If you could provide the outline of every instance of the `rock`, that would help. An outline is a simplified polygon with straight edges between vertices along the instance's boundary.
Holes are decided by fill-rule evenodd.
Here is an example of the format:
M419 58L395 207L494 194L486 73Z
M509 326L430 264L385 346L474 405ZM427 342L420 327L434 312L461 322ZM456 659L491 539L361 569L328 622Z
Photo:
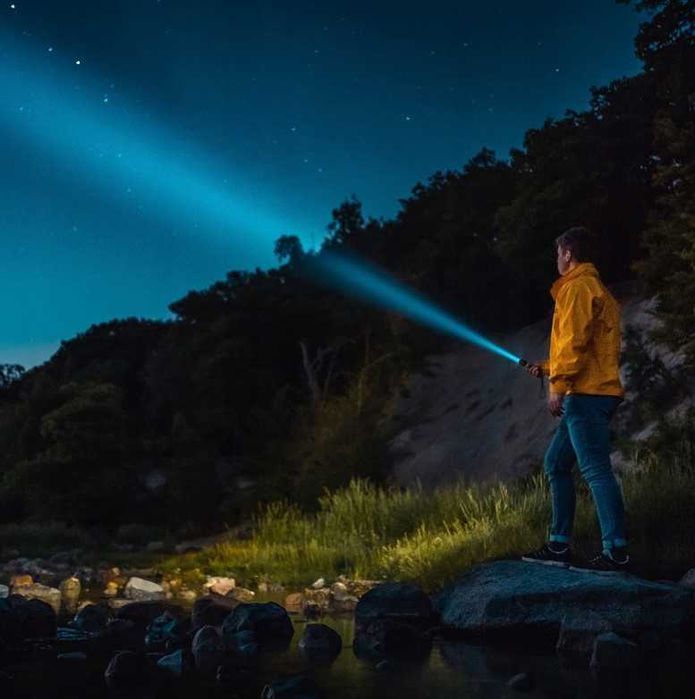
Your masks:
M147 629L145 640L145 645L148 649L167 648L171 649L182 644L186 631L186 625L175 615L168 610L151 622Z
M695 588L695 568L691 568L693 569L688 570L678 582L679 585L689 588Z
M359 601L356 607L355 614L356 629L363 629L378 620L389 620L413 626L423 630L434 625L436 619L430 599L418 586L406 583L384 583L368 591Z
M220 626L223 622L238 605L239 603L229 598L212 597L206 596L196 600L193 607L191 617L193 629L196 629L206 625Z
M322 577L318 579L310 586L315 590L318 590L324 588L326 583L325 584L325 579Z
M10 579L9 584L10 589L14 592L21 587L31 586L34 582L32 575L20 574L18 575L12 575Z
M308 624L305 628L298 645L300 651L309 658L334 658L341 652L342 646L342 641L340 636L335 630L324 624Z
M564 619L584 615L596 625L596 633L604 632L606 623L613 631L631 637L633 629L639 634L657 635L663 638L692 634L695 617L695 591L676 585L659 584L628 575L604 576L518 561L496 561L475 566L460 579L437 596L435 603L444 626L489 640L499 639L536 640L549 644L555 644Z
M193 668L193 660L190 652L183 649L178 649L172 653L161 657L157 662L157 666L167 673L179 678L188 672Z
M339 599L335 598L331 600L329 607L330 612L335 613L353 613L356 609L359 602L358 597L348 596Z
M165 596L162 586L157 583L137 577L131 577L126 584L124 592L124 596L128 599L135 601L152 601L163 600Z
M641 656L639 645L612 632L597 635L594 644L590 664L591 670L626 670L634 667L640 662Z
M507 683L507 686L511 689L524 692L531 691L535 686L535 682L533 676L529 673L523 672L513 676Z
M14 591L17 594L28 599L35 599L44 601L51 606L56 614L60 613L62 597L61 591L55 588L46 586L39 583L32 583L32 584L17 586Z
M599 614L590 610L569 611L562 619L556 647L557 653L564 656L575 656L588 658L592 652L595 639L598 633L612 631L612 625Z
M61 653L56 656L57 661L75 663L86 663L88 657L86 653L79 651L73 651L71 652Z
M335 582L330 588L334 600L341 600L346 598L350 596L347 587L344 583L340 582Z
M219 595L224 597L236 587L236 582L234 578L228 577L224 577L208 576L204 587L208 592Z
M422 660L429 656L432 644L431 638L416 626L393 619L378 619L365 626L361 626L354 639L353 648L356 655L367 660L377 661L385 657L399 658L405 660Z
M225 637L225 641L227 645L235 654L244 658L250 658L256 656L260 650L260 646L257 638L254 632L250 630L245 630L234 633L230 636Z
M191 647L196 670L203 676L209 676L215 674L219 665L223 662L225 649L223 639L216 627L207 625L199 629L194 636Z
M152 553L160 552L164 551L165 547L165 543L162 541L150 541L146 546L146 551Z
M165 612L169 611L176 615L181 615L183 610L179 607L165 602L157 601L146 601L142 602L128 602L116 611L115 618L129 620L137 626L144 629L156 618ZM110 600L109 603L113 602L115 600Z
M267 603L243 603L238 605L230 615L225 618L222 627L222 632L225 639L232 637L237 632L247 630L252 631L262 645L288 644L295 630L287 613L283 607L273 602Z
M299 592L288 594L285 600L284 607L290 612L295 612L297 613L301 611L305 600L305 598L303 594Z
M306 619L317 619L321 617L323 613L328 610L324 607L323 607L317 603L312 601L305 600L302 606L302 613Z
M71 623L72 627L79 630L92 633L99 632L105 629L110 617L109 610L105 606L93 604L87 604L78 611Z
M146 664L143 657L135 652L126 650L117 652L111 659L105 671L104 676L108 688L113 691L121 691L133 689L146 681Z
M184 602L193 603L199 598L198 594L194 591L184 587L181 587L176 593L176 597Z
M0 599L3 599L8 597L9 596L10 590L8 586L3 584L0 584Z
M9 641L16 639L51 638L55 636L57 625L57 621L55 608L43 600L33 598L29 599L18 595L11 595L0 603L0 641L4 640Z
M174 546L174 551L178 554L182 554L198 552L203 550L203 546L197 543L193 542L182 542Z
M119 591L119 587L118 583L114 581L109 581L103 591L103 595L106 597L116 597Z
M383 581L363 580L352 580L344 579L343 582L347 587L350 594L359 599L370 590L383 583Z
M261 695L261 699L319 699L323 696L313 679L305 675L298 675L276 680L263 688Z
M321 613L325 613L328 612L332 599L332 594L329 588L325 587L320 589L306 588L304 591L305 604L312 604L317 605Z
M62 581L59 586L62 599L62 604L66 611L70 613L75 613L81 592L82 586L79 578L71 577Z
M231 598L239 602L246 603L252 602L255 597L255 593L248 589L240 587L234 587L226 596Z

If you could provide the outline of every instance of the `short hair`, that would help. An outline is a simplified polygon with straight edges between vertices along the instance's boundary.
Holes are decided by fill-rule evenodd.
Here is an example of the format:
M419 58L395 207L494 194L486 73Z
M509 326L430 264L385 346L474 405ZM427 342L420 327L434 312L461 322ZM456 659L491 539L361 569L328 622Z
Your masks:
M577 262L582 262L589 261L593 258L593 254L595 247L595 238L591 231L585 227L580 226L570 228L557 237L555 241L555 245L571 251L574 258Z

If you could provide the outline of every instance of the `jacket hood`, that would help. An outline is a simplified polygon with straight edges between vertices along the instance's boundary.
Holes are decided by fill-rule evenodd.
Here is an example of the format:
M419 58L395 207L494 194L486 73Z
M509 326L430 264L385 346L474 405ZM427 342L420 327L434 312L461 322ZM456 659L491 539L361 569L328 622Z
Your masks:
M599 273L593 263L586 262L579 264L573 269L565 275L558 278L551 287L550 293L554 301L561 288L570 281L583 276L587 276L599 278Z

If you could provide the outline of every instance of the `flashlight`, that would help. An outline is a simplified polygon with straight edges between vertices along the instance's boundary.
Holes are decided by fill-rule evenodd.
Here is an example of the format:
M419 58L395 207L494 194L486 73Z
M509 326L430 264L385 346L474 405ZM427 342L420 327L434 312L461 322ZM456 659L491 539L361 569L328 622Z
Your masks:
M540 397L545 398L543 378L542 371L538 377L540 382L539 386L540 388ZM518 365L524 368L527 368L533 364L527 360L523 358L518 359Z

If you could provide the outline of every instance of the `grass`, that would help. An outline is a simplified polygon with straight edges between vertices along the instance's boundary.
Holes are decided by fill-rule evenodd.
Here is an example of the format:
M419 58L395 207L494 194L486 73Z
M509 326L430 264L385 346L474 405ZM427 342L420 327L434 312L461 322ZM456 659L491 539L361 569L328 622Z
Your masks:
M405 490L380 488L363 480L354 480L345 488L323 495L318 512L308 515L289 503L273 503L257 516L254 538L248 541L226 540L201 553L172 558L162 564L164 570L202 570L210 574L232 574L248 586L266 579L292 586L303 586L322 576L330 579L342 574L358 578L411 580L432 591L452 580L473 564L496 558L513 557L540 544L546 538L550 512L549 492L542 472L528 478L511 484L471 485L460 484L428 493L420 488ZM642 455L639 467L623 480L630 548L639 572L656 577L677 575L695 565L695 542L691 534L695 503L695 466L691 458L675 459L668 463ZM586 554L593 552L600 538L592 500L585 484L577 481L578 493L574 535L575 547Z

